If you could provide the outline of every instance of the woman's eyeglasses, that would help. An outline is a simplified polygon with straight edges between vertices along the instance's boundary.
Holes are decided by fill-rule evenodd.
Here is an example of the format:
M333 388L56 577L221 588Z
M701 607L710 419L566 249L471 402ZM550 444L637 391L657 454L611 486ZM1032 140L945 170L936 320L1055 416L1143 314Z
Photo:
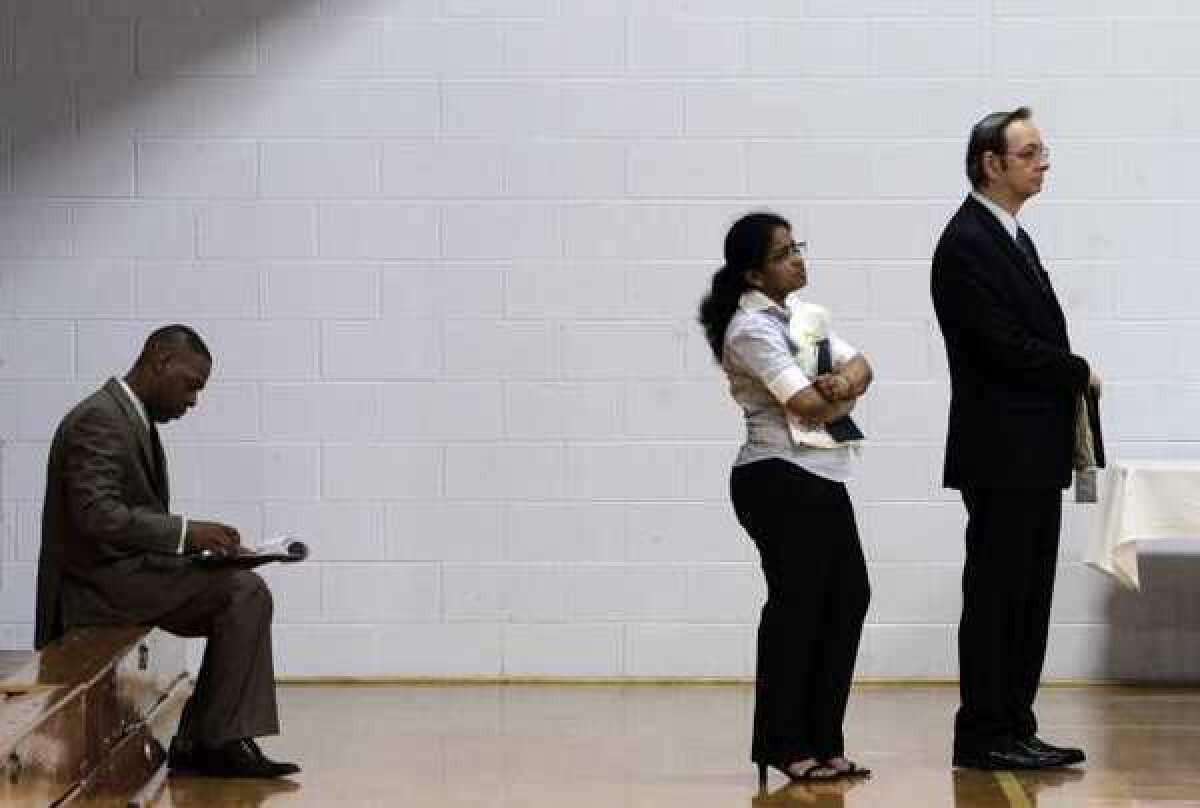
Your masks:
M772 256L771 261L780 261L792 258L799 258L804 259L807 255L807 242L803 241L793 241L791 244L775 252Z

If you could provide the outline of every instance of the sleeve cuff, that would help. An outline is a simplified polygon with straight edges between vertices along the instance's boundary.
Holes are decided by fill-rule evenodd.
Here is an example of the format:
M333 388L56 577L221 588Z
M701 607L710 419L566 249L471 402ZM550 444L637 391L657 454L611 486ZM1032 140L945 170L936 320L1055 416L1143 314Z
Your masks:
M786 368L767 384L768 389L781 403L785 404L798 392L810 386L811 382L800 368L793 366Z
M853 346L844 340L834 335L830 337L831 353L831 357L834 363L846 362L862 353Z

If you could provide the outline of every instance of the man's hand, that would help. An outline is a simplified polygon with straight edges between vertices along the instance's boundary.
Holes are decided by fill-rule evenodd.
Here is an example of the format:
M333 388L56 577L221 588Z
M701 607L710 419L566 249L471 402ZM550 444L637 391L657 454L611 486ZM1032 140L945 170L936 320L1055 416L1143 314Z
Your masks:
M185 540L185 549L191 552L202 552L207 551L219 556L232 556L240 553L240 535L235 528L220 523L204 521L189 520Z
M1089 368L1089 388L1093 391L1097 398L1100 398L1102 391L1102 379L1095 369Z
M822 398L829 402L843 401L854 397L852 393L852 385L847 378L839 373L835 372L821 375L813 379L813 385Z

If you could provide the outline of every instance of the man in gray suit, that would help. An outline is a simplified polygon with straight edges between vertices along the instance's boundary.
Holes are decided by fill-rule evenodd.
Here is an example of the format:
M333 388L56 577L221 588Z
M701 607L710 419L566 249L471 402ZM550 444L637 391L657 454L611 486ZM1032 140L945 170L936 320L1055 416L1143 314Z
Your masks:
M170 513L166 462L156 425L181 417L195 404L211 373L212 357L201 338L188 326L170 325L151 333L132 370L122 379L114 378L75 407L62 420L54 436L49 456L38 575L36 646L42 648L76 625L149 624L182 636L208 638L194 692L185 706L168 758L172 771L224 777L278 777L300 771L295 764L270 761L253 739L278 733L271 641L272 597L263 579L248 570L195 564L187 555L205 552L219 557L242 553L238 532L230 526Z

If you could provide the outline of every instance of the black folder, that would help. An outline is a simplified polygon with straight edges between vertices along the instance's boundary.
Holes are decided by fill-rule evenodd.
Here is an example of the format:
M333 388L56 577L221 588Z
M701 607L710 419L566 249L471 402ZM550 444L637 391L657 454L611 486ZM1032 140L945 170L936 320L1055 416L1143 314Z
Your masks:
M1106 468L1106 459L1099 412L1099 401L1095 390L1089 388L1084 395L1088 421L1091 434L1093 452L1096 468Z
M851 441L864 440L864 434L849 416L844 416L840 418L825 424L825 428L831 438L840 443ZM826 374L833 371L830 342L828 338L817 341L817 374Z
M1072 459L1073 467L1079 472L1106 467L1106 460L1099 411L1098 395L1090 388L1080 395L1076 403Z

